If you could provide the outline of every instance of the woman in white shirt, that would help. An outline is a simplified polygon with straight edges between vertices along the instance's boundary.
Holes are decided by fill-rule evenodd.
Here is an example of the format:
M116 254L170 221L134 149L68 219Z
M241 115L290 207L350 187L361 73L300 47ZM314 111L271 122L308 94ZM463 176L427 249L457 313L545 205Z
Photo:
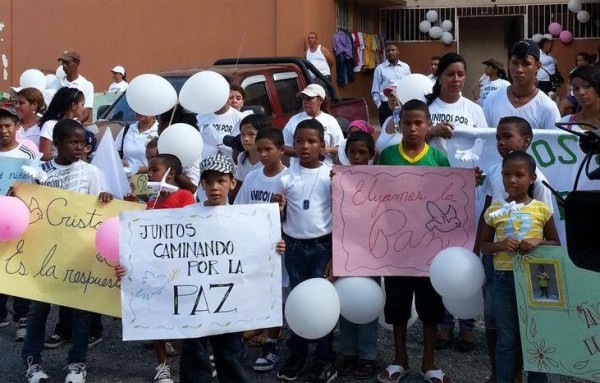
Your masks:
M18 125L17 136L18 139L27 139L31 141L39 148L40 142L40 137L41 129L39 124L40 114L45 111L46 107L43 95L37 88L23 88L16 94L15 111L19 119Z
M446 139L452 138L454 129L459 126L472 128L488 126L483 110L478 104L462 96L466 78L466 63L463 57L455 53L448 53L441 57L436 74L437 80L432 93L426 96L427 102L431 116L432 126L427 139L432 145L446 153L447 149Z
M538 44L540 51L540 59L541 66L536 75L538 88L542 91L547 94L551 91L556 91L552 84L550 76L556 74L557 69L556 66L556 62L554 58L551 54L553 47L553 42L551 39L543 38Z
M122 159L122 163L127 173L147 172L148 162L146 156L146 145L153 138L158 136L158 124L153 116L144 116L136 113L136 118L137 122L125 127L120 131L115 140L115 145Z
M480 88L479 100L479 104L483 103L487 96L491 92L499 89L503 89L509 86L510 82L507 80L506 71L504 70L504 66L500 61L493 58L491 58L483 62L484 66L486 64L485 73L488 77L488 81Z
M123 92L127 89L128 85L126 78L125 68L122 66L116 66L110 70L112 74L114 82L110 85L107 92Z
M587 65L576 68L569 76L571 88L575 98L580 106L580 111L575 114L565 115L559 122L582 123L588 123L600 129L600 66ZM571 125L569 128L580 131L593 130L589 126L581 125Z
M85 97L82 91L76 88L63 87L56 92L47 110L41 118L38 124L41 126L39 151L43 154L42 160L47 161L52 159L56 154L56 149L53 145L53 133L54 127L59 120L66 119L73 119L82 121L86 114L85 101Z

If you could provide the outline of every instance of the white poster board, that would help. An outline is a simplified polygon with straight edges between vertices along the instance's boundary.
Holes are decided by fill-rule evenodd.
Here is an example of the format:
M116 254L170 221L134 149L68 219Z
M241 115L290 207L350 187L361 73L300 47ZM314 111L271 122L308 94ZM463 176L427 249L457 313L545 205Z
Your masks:
M274 250L281 237L279 210L276 204L245 205L206 207L198 204L180 209L151 210L140 212L123 212L120 216L120 263L128 270L122 281L123 340L167 339L188 338L282 326L281 255Z

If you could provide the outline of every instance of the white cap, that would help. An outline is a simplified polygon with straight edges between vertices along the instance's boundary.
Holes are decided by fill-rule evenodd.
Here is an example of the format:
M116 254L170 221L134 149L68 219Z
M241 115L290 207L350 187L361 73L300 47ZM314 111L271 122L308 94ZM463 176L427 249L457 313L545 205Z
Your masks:
M303 94L309 97L314 97L318 96L322 98L320 99L325 99L326 95L326 93L324 89L321 85L316 84L312 83L314 84L309 84L305 89L298 93L298 95Z
M113 68L109 70L112 72L119 73L123 75L125 75L125 68L122 66L116 66Z

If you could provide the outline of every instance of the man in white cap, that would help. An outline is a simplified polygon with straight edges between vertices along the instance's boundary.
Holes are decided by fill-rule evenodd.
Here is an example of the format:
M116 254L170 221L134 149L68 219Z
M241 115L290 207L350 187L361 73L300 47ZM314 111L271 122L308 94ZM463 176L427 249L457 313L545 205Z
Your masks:
M309 84L306 88L296 95L302 98L303 111L291 117L287 124L285 125L283 130L285 149L285 155L292 157L296 157L296 152L293 147L294 135L297 126L301 121L314 118L322 124L325 130L325 135L324 162L330 166L333 164L333 160L337 154L338 147L344 139L343 133L339 124L335 117L321 110L324 101L326 97L326 93L323 87L317 84Z
M112 74L114 82L109 86L107 93L115 92L123 92L128 88L128 83L126 80L126 76L125 67L117 65L110 70Z
M79 53L73 50L67 49L61 53L57 60L61 62L63 69L65 73L65 77L61 79L61 86L64 87L78 88L84 95L85 99L85 103L84 105L86 109L81 122L84 123L90 119L92 113L94 100L94 85L78 72L78 68L81 61Z

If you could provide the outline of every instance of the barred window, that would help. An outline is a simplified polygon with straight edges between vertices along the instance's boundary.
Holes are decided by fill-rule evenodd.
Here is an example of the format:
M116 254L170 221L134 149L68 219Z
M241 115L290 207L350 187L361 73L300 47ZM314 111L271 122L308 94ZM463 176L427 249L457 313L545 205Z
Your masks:
M592 19L586 23L580 23L577 19L576 14L569 11L566 2L558 4L517 5L458 7L402 8L388 8L379 10L380 33L386 35L390 41L431 41L429 34L420 32L419 23L426 19L425 15L430 10L438 11L438 19L431 26L440 25L443 20L451 20L454 26L452 33L456 37L456 28L458 17L512 16L525 16L527 38L539 33L542 34L547 33L547 27L553 21L561 24L564 30L571 31L575 39L600 38L600 1L590 1L582 3L582 8L590 13Z
M349 30L353 29L353 24L351 10L351 6L348 0L336 0L336 20L337 28L345 29Z
M557 22L562 26L563 30L567 30L572 33L574 38L578 38L583 39L600 37L600 24L597 22L600 15L600 2L591 2L589 3L582 3L582 9L588 11L592 17L588 23L580 23L577 19L576 14L569 11L566 3L562 4L554 4L532 5L528 5L528 36L530 37L537 33L542 34L547 33L547 27L552 22Z

